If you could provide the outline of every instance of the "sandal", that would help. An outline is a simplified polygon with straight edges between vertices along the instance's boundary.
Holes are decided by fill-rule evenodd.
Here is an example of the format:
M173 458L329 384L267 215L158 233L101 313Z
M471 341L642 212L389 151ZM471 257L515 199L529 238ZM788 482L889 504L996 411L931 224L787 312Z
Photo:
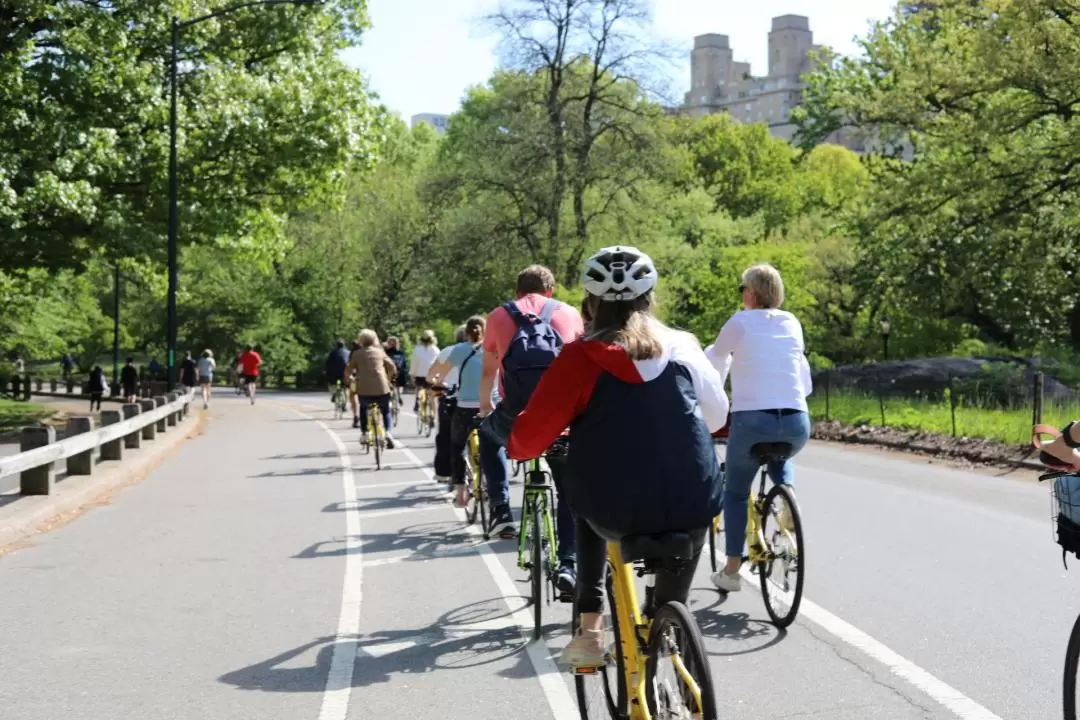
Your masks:
M1047 435L1054 439L1050 443L1060 438L1071 449L1080 449L1080 443L1072 439L1071 432L1074 422L1070 422L1064 429L1060 431L1050 425L1040 424L1033 426L1032 444L1035 449L1040 451L1039 461L1052 470L1068 472L1080 471L1080 465L1071 464L1051 454L1043 449L1048 443L1042 441L1041 436Z

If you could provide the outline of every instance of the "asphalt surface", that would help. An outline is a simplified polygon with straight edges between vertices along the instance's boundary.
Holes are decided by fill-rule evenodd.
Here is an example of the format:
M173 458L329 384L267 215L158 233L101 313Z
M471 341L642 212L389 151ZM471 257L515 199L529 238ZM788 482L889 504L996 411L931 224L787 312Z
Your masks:
M109 503L0 559L0 716L3 720L108 719L124 718L334 720L369 718L575 718L572 678L552 662L567 638L569 605L548 605L545 643L528 643L531 619L525 575L516 568L516 543L478 539L430 479L433 438L416 438L414 418L403 416L397 434L407 449L390 451L381 472L362 451L349 421L331 421L329 401L318 395L262 395L254 407L226 393L217 394L207 430L144 481L123 491ZM690 602L705 635L723 719L1060 718L1060 682L1065 642L1078 612L1077 579L1065 573L1051 531L1047 490L1023 478L1001 478L947 469L916 459L812 445L800 457L796 482L807 531L807 601L797 623L782 633L769 624L760 595L750 584L725 599L710 587L706 560L701 565ZM515 506L520 504L521 484L513 484Z

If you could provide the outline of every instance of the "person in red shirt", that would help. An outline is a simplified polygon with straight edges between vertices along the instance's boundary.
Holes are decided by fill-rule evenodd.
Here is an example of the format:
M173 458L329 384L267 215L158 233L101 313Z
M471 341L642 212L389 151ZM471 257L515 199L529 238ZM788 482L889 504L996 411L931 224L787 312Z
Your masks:
M518 274L514 304L520 315L537 317L544 316L545 306L550 314L550 327L564 344L574 341L583 334L583 320L577 309L552 298L555 282L554 274L545 266L531 265ZM483 346L484 353L480 390L480 416L488 416L493 410L492 392L497 374L499 378L500 409L515 413L509 406L516 404L511 392L507 391L507 368L504 363L519 326L505 305L488 313ZM556 572L556 586L563 595L573 594L576 583L575 522L569 505L562 501L562 487L566 481L565 458L549 457L547 459L558 498L556 517L559 567ZM488 479L488 490L492 508L492 534L505 538L514 537L517 531L509 505L509 488L504 448L488 449L491 444L481 432L481 452L484 474ZM529 458L542 454L545 448Z
M251 404L255 404L255 395L259 372L260 367L263 361L259 353L257 353L252 345L248 345L239 359L239 369L248 395L250 399Z

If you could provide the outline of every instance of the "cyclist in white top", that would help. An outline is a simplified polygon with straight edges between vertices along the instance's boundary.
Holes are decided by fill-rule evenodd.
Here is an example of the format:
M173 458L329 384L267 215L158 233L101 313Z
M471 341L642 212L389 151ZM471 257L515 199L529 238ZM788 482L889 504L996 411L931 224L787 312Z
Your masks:
M428 386L427 375L429 370L439 354L440 350L437 344L434 332L426 329L421 335L419 342L413 349L410 362L410 374L413 379L417 394L414 404L414 413L419 411L419 389ZM434 403L432 399L432 408L434 408Z
M711 577L718 589L730 592L742 589L738 570L742 561L747 518L749 489L761 464L750 450L758 443L790 443L792 457L804 447L810 436L810 422L806 398L812 391L810 368L806 359L802 327L794 315L779 309L784 299L784 286L779 272L770 265L757 265L745 271L739 288L745 309L735 314L724 326L713 344L706 349L706 355L724 378L730 371L732 379L732 416L725 460L724 521L727 562L725 567ZM790 458L783 462L769 463L768 472L774 483L792 485L793 465Z
M207 409L210 401L213 378L216 367L216 363L211 350L205 349L197 363L198 381L200 385L203 399L203 409Z

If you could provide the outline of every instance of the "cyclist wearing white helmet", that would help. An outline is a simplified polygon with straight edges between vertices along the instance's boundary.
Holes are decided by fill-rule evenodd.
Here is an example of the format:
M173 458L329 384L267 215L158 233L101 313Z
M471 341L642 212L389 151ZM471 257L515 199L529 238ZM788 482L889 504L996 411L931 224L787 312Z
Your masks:
M600 664L604 658L602 612L607 541L633 534L689 532L694 538L695 557L676 572L661 570L656 576L655 605L686 600L708 526L721 507L722 481L710 434L724 426L729 405L721 379L692 335L667 328L652 313L657 273L652 259L634 247L618 246L602 249L587 260L582 280L587 294L584 304L589 321L583 339L567 344L546 372L514 426L507 450L513 459L535 457L569 426L569 481L564 489L577 518L577 604L581 630L563 652L563 661L575 667Z

